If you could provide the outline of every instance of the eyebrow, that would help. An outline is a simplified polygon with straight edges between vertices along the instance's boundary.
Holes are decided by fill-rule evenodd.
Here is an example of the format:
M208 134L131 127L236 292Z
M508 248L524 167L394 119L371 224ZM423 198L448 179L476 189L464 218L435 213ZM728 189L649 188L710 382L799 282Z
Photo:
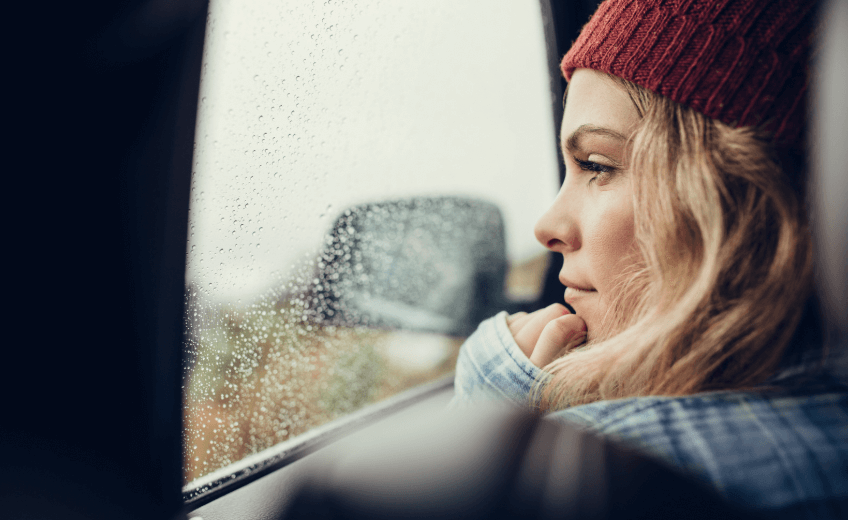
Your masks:
M627 139L624 135L614 130L608 128L593 126L595 125L584 124L579 127L566 138L562 142L563 154L567 155L581 149L581 141L584 136L589 135L601 135L625 142Z

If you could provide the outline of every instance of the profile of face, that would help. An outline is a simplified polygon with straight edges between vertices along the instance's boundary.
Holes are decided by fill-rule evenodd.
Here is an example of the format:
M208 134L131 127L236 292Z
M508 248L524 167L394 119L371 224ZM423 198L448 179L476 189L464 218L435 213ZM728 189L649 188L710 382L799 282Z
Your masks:
M590 340L594 331L600 330L615 295L615 289L621 275L634 265L638 259L634 233L634 215L631 178L634 174L627 166L627 141L639 120L639 115L627 92L614 79L590 69L577 69L569 84L561 132L561 140L566 170L565 180L552 205L535 225L535 237L549 249L564 256L559 280L567 287L563 298L585 322Z

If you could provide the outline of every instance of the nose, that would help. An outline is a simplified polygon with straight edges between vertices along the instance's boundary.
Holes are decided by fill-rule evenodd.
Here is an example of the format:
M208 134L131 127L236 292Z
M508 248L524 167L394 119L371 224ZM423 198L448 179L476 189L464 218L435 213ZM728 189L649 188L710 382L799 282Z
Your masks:
M552 251L564 254L578 250L581 246L581 240L578 222L576 201L569 201L566 196L565 185L549 209L538 220L534 228L534 234L540 243Z

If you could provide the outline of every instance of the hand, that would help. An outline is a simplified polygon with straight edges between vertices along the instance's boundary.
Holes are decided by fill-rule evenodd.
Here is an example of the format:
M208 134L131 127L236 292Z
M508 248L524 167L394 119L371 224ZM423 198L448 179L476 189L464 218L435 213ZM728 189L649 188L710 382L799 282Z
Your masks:
M518 345L533 364L541 368L548 364L561 354L576 347L585 342L587 329L585 322L578 316L570 313L566 307L560 304L554 304L529 314L524 312L513 314L507 318L508 327Z

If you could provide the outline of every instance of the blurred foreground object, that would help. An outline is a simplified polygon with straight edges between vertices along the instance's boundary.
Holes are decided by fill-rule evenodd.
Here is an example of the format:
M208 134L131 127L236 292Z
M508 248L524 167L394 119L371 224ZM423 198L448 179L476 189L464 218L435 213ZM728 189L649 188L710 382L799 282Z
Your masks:
M811 140L812 173L809 192L816 259L818 292L822 301L827 327L827 347L839 356L841 351L843 375L848 375L848 356L844 353L848 348L848 240L848 204L848 148L844 145L848 130L848 97L846 91L848 77L848 0L832 0L825 3L822 17L824 30L821 39L821 51L815 64L817 81L813 84L813 120Z
M742 518L712 492L661 464L564 424L550 421L507 405L486 402L431 416L420 416L398 428L385 428L308 476L285 518L379 519L384 518L666 518Z

